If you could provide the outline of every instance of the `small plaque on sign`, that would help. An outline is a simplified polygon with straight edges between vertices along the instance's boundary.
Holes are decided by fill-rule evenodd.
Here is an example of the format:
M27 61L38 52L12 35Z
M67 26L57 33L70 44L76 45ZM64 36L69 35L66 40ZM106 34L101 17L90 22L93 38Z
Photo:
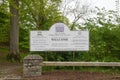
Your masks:
M56 32L64 32L64 27L56 27Z

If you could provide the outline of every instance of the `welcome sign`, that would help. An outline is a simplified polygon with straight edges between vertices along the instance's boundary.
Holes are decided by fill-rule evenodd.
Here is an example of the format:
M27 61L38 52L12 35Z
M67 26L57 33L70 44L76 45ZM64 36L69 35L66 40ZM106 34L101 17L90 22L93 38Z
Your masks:
M70 29L65 24L61 23L57 23L55 24L51 27L49 31L30 31L30 51L88 51L89 49L89 33L88 29L87 31L70 31Z

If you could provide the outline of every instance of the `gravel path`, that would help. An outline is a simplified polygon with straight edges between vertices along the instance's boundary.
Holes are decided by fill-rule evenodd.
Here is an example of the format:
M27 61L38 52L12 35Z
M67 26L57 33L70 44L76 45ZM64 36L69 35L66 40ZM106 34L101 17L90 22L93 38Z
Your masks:
M0 63L0 80L120 80L120 74L116 74L110 73L111 74L105 73L92 72L88 72L72 71L59 71L61 70L57 71L49 71L42 73L42 75L38 77L34 77L24 78L22 76L22 64L15 65L17 64L9 65L1 65Z
M1 65L0 63L0 80L20 80L21 78L21 74L20 76L21 72L19 70L23 67L19 65Z

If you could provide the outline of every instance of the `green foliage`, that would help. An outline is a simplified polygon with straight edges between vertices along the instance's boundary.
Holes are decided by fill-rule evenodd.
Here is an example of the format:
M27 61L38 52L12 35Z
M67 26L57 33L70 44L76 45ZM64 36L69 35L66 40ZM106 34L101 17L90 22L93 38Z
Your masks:
M9 34L8 36L9 32L9 14L7 10L7 4L4 4L8 2L5 2L3 3L1 3L0 6L0 35L1 39L0 37L0 43L6 44L7 43L8 45L9 39Z
M92 18L88 19L84 25L80 26L79 24L75 24L75 26L76 26L83 30L87 28L90 32L90 51L86 52L74 52L75 54L75 61L116 61L120 61L120 38L119 36L120 32L120 16L117 15L116 12L112 11L107 11L104 9L98 9L98 11L97 16ZM69 24L69 20L64 16L62 14L59 10L59 7L61 3L61 0L22 0L20 1L19 18L20 22L19 20L20 39L19 42L20 40L19 46L20 44L20 50L29 51L29 32L32 30L47 30L51 27L50 26L57 22L62 22L67 24L67 25ZM9 38L9 18L10 14L8 10L8 4L6 0L4 3L5 4L0 4L0 37L3 37L0 39L0 43L7 42L8 44ZM37 53L41 55L45 60L54 61L72 61L73 52L34 52L35 54Z
M66 20L65 24L66 23L68 23L68 19L66 17L62 16L62 15L58 8L61 1L62 0L34 0L36 1L28 0L21 0L20 5L20 47L23 49L29 49L29 34L30 30L48 30L51 26L52 25L57 22L63 22L63 18L67 19Z
M90 19L87 19L89 20L85 23L84 27L85 26L84 28L88 28L90 31L90 52L89 50L87 58L91 58L88 60L92 61L90 60L95 61L120 61L120 58L117 56L120 56L118 51L120 51L120 41L119 43L120 39L119 35L120 31L120 22L118 21L120 18L114 11L107 11L103 9L101 11L100 8L97 15L98 16ZM86 56L85 54L84 56ZM115 54L117 55L114 55Z

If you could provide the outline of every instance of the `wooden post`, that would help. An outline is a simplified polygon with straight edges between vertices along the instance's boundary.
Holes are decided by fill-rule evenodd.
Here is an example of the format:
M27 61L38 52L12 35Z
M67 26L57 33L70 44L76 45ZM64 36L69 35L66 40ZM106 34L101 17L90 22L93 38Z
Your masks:
M73 63L75 60L75 52L73 50ZM73 66L73 70L75 70L75 66Z
M47 61L48 60L47 55L48 52L45 52L45 61Z

